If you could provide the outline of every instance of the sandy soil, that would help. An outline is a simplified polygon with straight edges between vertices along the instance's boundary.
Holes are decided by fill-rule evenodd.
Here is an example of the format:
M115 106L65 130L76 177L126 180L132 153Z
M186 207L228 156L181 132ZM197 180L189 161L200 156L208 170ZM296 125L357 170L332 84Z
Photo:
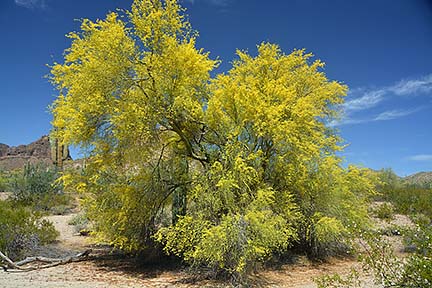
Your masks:
M230 287L220 282L205 280L198 280L186 272L185 268L180 267L141 265L133 260L123 258L118 255L109 253L108 248L92 246L86 237L80 236L75 232L74 227L67 224L75 214L50 216L48 217L54 224L60 235L57 242L42 248L36 254L51 257L61 257L74 255L89 248L93 249L94 253L87 261L77 262L42 270L27 272L8 272L0 271L0 287L71 287L76 288L85 287ZM266 269L253 276L257 287L282 287L305 288L316 287L312 278L325 274L339 273L346 274L354 267L359 268L360 264L352 259L332 259L325 263L317 264L311 263L304 258L300 257L292 264L287 264L274 268ZM383 226L394 224L406 224L407 218L399 215L390 223L376 223ZM375 287L370 277L364 276L366 283L364 287ZM392 240L396 243L395 250L400 248L400 237L394 236Z
M60 246L66 249L68 248L72 250L85 250L89 245L89 239L86 237L80 236L75 230L73 225L67 224L78 214L71 214L67 215L56 215L48 216L47 219L53 223L55 227L60 233L60 235L57 239L58 241L57 246Z
M0 192L0 201L2 201L6 200L10 197L12 193L8 192Z

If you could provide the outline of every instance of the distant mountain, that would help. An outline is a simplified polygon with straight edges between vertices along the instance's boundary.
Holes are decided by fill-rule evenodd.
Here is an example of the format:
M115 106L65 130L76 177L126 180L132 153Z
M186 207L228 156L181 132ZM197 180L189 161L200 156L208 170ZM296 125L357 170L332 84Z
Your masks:
M12 146L12 147L5 144L0 143L0 169L7 170L11 170L23 167L26 163L31 162L29 163L43 162L47 164L52 164L51 155L51 147L50 142L48 136L44 135L39 139L27 145Z
M420 172L403 178L403 180L405 183L414 185L423 186L432 187L432 172Z

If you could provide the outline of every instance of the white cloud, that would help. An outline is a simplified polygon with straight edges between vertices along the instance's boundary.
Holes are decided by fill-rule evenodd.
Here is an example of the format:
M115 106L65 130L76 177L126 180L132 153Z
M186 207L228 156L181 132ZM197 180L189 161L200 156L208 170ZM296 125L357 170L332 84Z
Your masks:
M364 93L361 97L347 101L343 106L344 110L347 111L356 111L368 109L373 107L380 103L380 102L384 100L384 95L385 97L386 92L383 88L382 90L369 91Z
M367 123L371 122L380 121L384 121L391 120L406 116L414 113L420 110L422 108L416 108L418 109L402 110L390 110L382 112L375 116L368 118L352 118L348 115L349 116L344 116L342 119L336 120L331 121L328 125L331 127L347 125Z
M348 100L342 105L343 111L342 119L329 123L330 126L335 126L364 123L376 121L390 120L405 116L417 112L421 108L408 110L393 110L385 111L373 117L368 117L368 119L356 119L353 115L358 112L364 111L378 106L390 97L405 96L415 96L427 93L432 92L432 73L423 77L416 79L402 80L390 86L373 89L358 88L351 90L348 96Z
M329 127L333 127L346 125L355 124L359 124L369 122L372 120L368 119L353 119L349 117L343 117L342 119L334 120L333 120L327 124Z
M34 9L38 8L39 9L45 9L46 7L46 1L44 0L14 0L16 5L24 7L30 9Z
M394 94L399 96L406 95L415 95L427 93L432 91L432 74L430 74L425 76L418 79L402 80L395 84L391 86L370 90L364 89L354 89L349 96L354 95L360 94L360 96L353 99L348 100L343 106L344 106L345 111L358 111L372 108L376 106L386 99L390 94Z
M432 74L426 76L419 79L409 80L403 80L398 83L395 85L389 88L394 94L399 95L410 95L414 94L431 92L432 90Z
M405 116L412 114L415 112L416 112L420 109L412 109L410 110L391 110L383 112L376 116L373 120L374 121L378 121L391 120Z
M432 154L418 154L420 155L415 155L407 158L410 160L415 161L432 161Z

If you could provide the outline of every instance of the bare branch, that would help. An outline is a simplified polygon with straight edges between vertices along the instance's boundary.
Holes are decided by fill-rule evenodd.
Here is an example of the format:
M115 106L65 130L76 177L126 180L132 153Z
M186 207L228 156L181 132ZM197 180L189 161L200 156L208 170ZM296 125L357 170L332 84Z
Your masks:
M14 262L0 251L0 256L3 261L6 262L6 266L2 266L5 272L11 269L23 272L42 269L53 267L70 263L84 260L93 250L89 249L85 251L77 254L73 256L62 258L51 258L39 256L37 257L29 257L21 261ZM26 267L22 267L25 265L34 262L42 262L49 263L45 265L41 265Z

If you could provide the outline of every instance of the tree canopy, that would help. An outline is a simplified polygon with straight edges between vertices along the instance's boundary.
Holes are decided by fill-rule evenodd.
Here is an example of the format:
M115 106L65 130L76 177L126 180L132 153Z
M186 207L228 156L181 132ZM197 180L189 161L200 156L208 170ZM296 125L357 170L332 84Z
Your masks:
M108 14L105 20L82 20L81 31L68 34L73 44L65 51L64 62L52 64L51 80L60 93L52 106L54 136L64 144L81 145L88 153L87 166L81 171L69 171L62 177L66 185L84 193L86 211L95 224L95 231L98 238L130 251L141 251L155 240L163 244L166 252L177 255L194 264L204 264L240 276L249 271L257 261L262 261L277 251L284 251L294 244L314 255L340 239L352 223L365 223L367 215L364 203L372 188L366 171L353 167L344 168L336 152L342 149L338 135L327 123L337 115L337 105L343 103L347 87L339 82L329 80L323 72L324 63L302 50L296 50L287 55L275 44L259 43L256 57L240 50L229 72L212 77L211 72L220 61L211 59L209 53L196 47L197 34L187 20L183 8L174 0L135 0L130 11Z

